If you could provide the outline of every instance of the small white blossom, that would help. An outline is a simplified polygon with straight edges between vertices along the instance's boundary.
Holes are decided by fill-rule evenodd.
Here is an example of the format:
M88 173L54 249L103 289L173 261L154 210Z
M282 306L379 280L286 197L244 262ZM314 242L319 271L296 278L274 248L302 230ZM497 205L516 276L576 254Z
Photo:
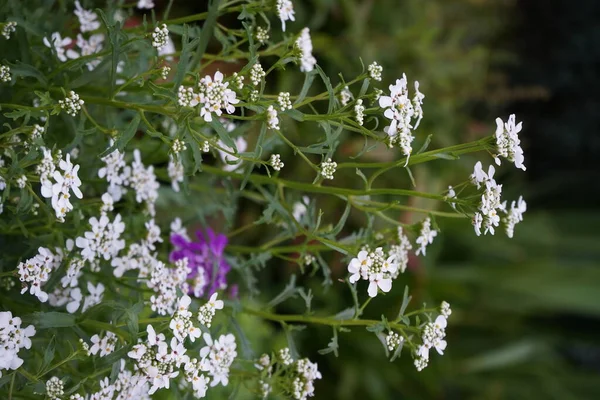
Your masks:
M280 156L279 154L272 154L269 162L271 166L272 166L274 170L279 171L284 167L284 163L281 161Z
M163 66L160 71L161 77L164 81L165 80L167 79L169 74L171 70L171 68L167 66Z
M27 177L24 175L20 175L22 176L17 177L16 182L16 186L21 189L25 188L27 181Z
M138 0L137 4L137 8L142 9L151 9L155 7L153 0Z
M222 109L224 109L230 114L235 111L234 105L240 102L236 97L236 93L228 88L230 82L223 82L223 75L219 70L214 74L214 79L208 75L201 79L199 83L200 92L198 98L199 103L202 104L200 111L200 116L203 117L206 122L211 122L213 113L218 116L222 116Z
M307 211L307 206L310 202L310 200L308 196L303 196L301 201L294 203L293 207L293 211L292 213L296 221L300 221Z
M187 309L191 303L191 299L189 296L185 295L180 298L177 309L171 321L169 326L175 336L179 341L183 342L185 338L189 338L193 342L201 336L201 330L193 325L191 318L192 313Z
M284 365L291 365L294 361L290 353L290 349L286 347L287 348L280 349L278 353L278 358L280 362Z
M270 37L269 38L268 28L264 28L260 26L257 26L255 34L255 38L259 43L263 45L268 41Z
M68 37L62 38L59 32L54 32L51 36L51 40L48 40L48 38L44 37L43 40L44 45L49 48L54 48L57 53L58 59L63 62L67 61L67 57L73 59L80 57L78 53L71 49L64 50L72 44L72 39Z
M80 28L81 32L85 32L92 31L96 30L100 28L100 23L97 19L99 18L96 13L92 11L83 9L79 1L75 1L75 8L74 13L77 17L80 24Z
M499 155L514 163L516 167L525 171L523 150L520 146L520 140L518 135L522 128L522 122L516 123L516 118L514 114L511 114L507 122L505 124L500 117L496 119L497 128L495 133L498 155L495 159L497 165L500 165Z
M232 79L236 88L239 90L243 89L244 85L244 76L239 75L237 72L232 75Z
M288 92L280 92L278 96L277 102L278 102L280 110L282 111L291 110L293 107L290 98L290 93Z
M275 130L280 130L278 114L277 112L272 105L270 105L267 110L267 123L269 128Z
M208 153L210 150L210 143L208 141L204 141L202 146L202 150L204 153Z
M169 31L165 23L160 26L161 27L156 27L152 35L152 46L159 50L166 46L168 41L169 35Z
M116 344L118 340L117 336L113 332L107 331L105 335L101 337L97 334L91 337L92 346L88 351L89 355L95 355L99 353L100 358L110 354L115 351Z
M523 214L527 209L526 203L520 195L516 204L514 200L511 204L511 207L507 214L503 219L505 226L505 230L508 237L512 238L514 234L514 229L515 225L523 220Z
M295 43L296 48L300 51L300 71L305 72L309 72L313 70L317 62L312 53L313 47L309 28L304 28Z
M48 294L41 288L48 280L52 271L60 265L62 258L59 254L55 255L49 249L39 246L37 255L21 263L17 267L18 273L22 286L21 294L28 291L37 297L39 301L44 302L48 301Z
M404 337L400 336L397 332L390 331L388 335L386 337L386 344L387 346L389 351L391 352L395 351L398 346L404 341Z
M369 75L373 80L380 81L382 80L382 76L383 68L376 62L374 62L368 66L368 69Z
M218 310L223 309L224 304L222 300L217 300L217 293L214 293L206 304L205 304L199 309L198 316L198 321L203 325L209 328L211 327L211 323L217 309Z
M185 151L187 148L184 142L181 140L177 138L175 138L171 146L171 149L173 153L178 154L182 151Z
M193 107L199 103L199 96L194 92L193 88L189 87L180 86L178 89L178 104L183 107Z
M46 383L46 395L52 400L60 400L64 394L64 384L61 379L55 376L51 377Z
M67 96L64 100L59 100L60 107L73 117L77 115L82 108L84 101L80 99L78 94L73 91L70 91Z
M355 118L357 122L360 126L362 126L364 122L364 114L365 108L363 105L363 101L362 99L358 99L355 104L354 108Z
M22 348L30 349L32 344L31 338L36 334L35 326L31 325L25 328L21 327L22 322L20 318L12 315L11 311L4 311L0 313L0 377L2 374L2 370L16 370L23 364L23 360L17 355Z
M340 102L343 107L345 107L353 98L353 96L348 86L345 86L341 91L339 95Z
M431 229L431 220L428 216L423 222L419 237L417 238L416 242L420 247L416 251L416 255L422 254L426 256L426 247L433 242L434 239L437 235L437 231Z
M79 200L84 196L79 188L82 183L78 176L79 166L71 163L70 154L67 154L65 160L60 160L59 167L62 171L54 170L52 177L55 183L41 175L41 181L42 185L41 192L42 196L46 198L51 198L51 203L54 210L59 221L63 221L66 214L72 210L73 206L70 201L71 191Z
M266 75L266 74L261 65L258 61L252 67L250 71L250 77L252 82L254 86L259 86L262 80Z
M10 40L11 33L15 32L16 30L17 23L13 21L10 21L5 23L4 27L2 29L2 34L5 38L6 40Z
M173 191L177 192L181 191L180 190L179 182L180 183L184 181L184 167L181 161L177 157L169 156L169 162L167 168L168 175L170 180L171 180L171 184Z
M449 304L445 301L444 300L441 304L440 308L441 310L441 315L448 319L449 317L452 313L452 311Z
M321 374L318 370L318 366L316 363L312 363L309 359L306 358L296 361L293 371L295 377L293 377L293 397L297 400L305 400L309 397L314 396L314 380L323 378Z
M321 165L321 175L326 179L332 180L337 168L337 163L331 160L333 159L329 158L327 160L322 162Z
M5 83L10 82L12 78L10 73L10 69L9 67L4 65L0 65L0 81L4 82Z
M202 370L206 372L212 378L209 386L213 387L220 383L224 386L227 386L229 381L229 371L231 365L237 356L235 338L232 334L222 335L214 342L209 334L205 333L203 337L207 345L200 350L200 355L202 358L200 365Z
M259 100L260 96L260 94L258 90L253 89L250 93L250 102L255 103Z
M31 135L32 140L39 139L45 132L45 128L37 124L34 124L33 129Z
M282 23L282 30L285 31L286 29L286 21L290 20L295 22L295 14L293 4L291 0L277 0L276 9L277 14L280 19Z

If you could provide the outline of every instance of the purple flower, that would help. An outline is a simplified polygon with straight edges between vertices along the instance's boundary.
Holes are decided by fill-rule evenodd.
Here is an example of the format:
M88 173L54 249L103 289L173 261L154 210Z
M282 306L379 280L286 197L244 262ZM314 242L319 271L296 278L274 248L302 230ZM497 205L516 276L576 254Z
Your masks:
M210 296L218 290L227 288L226 274L230 271L231 267L226 261L223 256L224 250L228 242L227 236L220 234L216 234L212 229L208 228L206 232L196 231L197 241L189 241L181 235L176 234L172 234L170 238L171 242L175 248L169 255L171 263L186 257L191 271L188 275L188 279L194 281L190 286L189 294L200 298L206 294Z

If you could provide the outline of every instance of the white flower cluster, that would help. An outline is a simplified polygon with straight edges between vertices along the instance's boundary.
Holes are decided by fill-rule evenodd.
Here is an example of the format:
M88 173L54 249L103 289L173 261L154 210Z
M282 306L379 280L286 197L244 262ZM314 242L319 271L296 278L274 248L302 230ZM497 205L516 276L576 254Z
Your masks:
M473 221L474 228L477 235L481 235L481 231L482 227L485 235L488 233L495 234L495 227L499 226L501 219L499 213L507 214L502 220L505 224L505 230L508 237L513 238L515 224L523 220L523 214L527 208L525 202L521 196L516 204L513 200L510 210L506 211L506 201L501 202L502 185L496 183L493 178L495 171L494 165L490 165L487 173L483 170L481 162L477 162L473 173L470 177L471 182L479 189L483 183L484 191L481 197L481 201L478 206L478 211L474 214Z
M300 221L307 211L307 206L310 202L310 198L307 196L303 196L301 201L294 203L293 207L293 211L292 213L296 221Z
M200 337L202 333L200 329L194 326L191 320L192 313L188 309L192 299L186 294L179 299L177 309L170 322L169 326L175 336L180 342L184 341L188 336L193 343L196 338Z
M175 311L176 303L178 299L177 294L177 290L181 290L185 294L188 290L187 277L191 270L189 267L187 257L175 262L175 269L167 268L163 262L156 260L150 272L150 279L146 285L155 292L150 299L151 309L161 315L173 314Z
M333 176L336 171L337 167L337 163L331 160L333 159L329 158L327 160L322 162L321 165L321 175L326 179L332 180L334 178Z
M358 124L361 126L364 124L364 114L365 108L363 105L363 101L362 99L358 99L355 104L354 108L355 118Z
M516 167L525 171L523 150L520 146L520 140L518 134L522 129L522 122L516 123L516 118L514 114L511 114L507 122L505 124L500 117L496 119L497 128L495 133L498 155L494 158L497 165L501 164L499 157L501 156L513 163Z
M292 1L290 0L277 0L276 9L277 14L280 19L282 23L282 30L285 31L286 29L286 21L290 20L295 22L295 14Z
M295 373L295 377L293 381L293 397L297 400L305 400L309 397L314 396L314 380L323 378L321 374L318 370L318 364L312 362L307 358L306 358L296 361L293 371Z
M402 227L398 227L397 231L398 239L399 243L391 245L389 253L394 256L396 262L398 266L398 271L395 276L393 275L394 280L399 273L404 273L407 267L409 259L409 251L413 248L407 236L404 235Z
M137 7L137 8L142 9L151 9L155 7L153 0L138 0Z
M430 244L432 244L435 237L437 236L438 232L437 230L431 230L431 220L428 216L423 222L419 237L415 240L419 247L416 251L416 255L423 254L425 257L426 253L426 247Z
M109 331L102 337L97 334L93 335L90 339L93 345L88 349L88 355L95 355L99 353L99 357L103 357L112 353L115 349L116 344L118 339L116 335Z
M383 129L388 134L390 146L398 144L407 158L408 164L408 158L412 152L411 144L414 139L412 134L412 130L417 128L423 115L421 106L424 95L419 92L419 84L415 81L415 94L412 101L409 97L406 75L403 75L402 79L396 80L396 85L389 85L390 95L379 97L379 103L380 107L385 108L384 116L391 121L390 125ZM413 119L416 120L413 126Z
M5 23L1 33L5 38L7 40L9 40L12 33L16 31L17 22L11 21Z
M262 66L259 62L257 62L251 67L250 74L250 78L254 86L259 86L262 80L266 75L266 74Z
M44 158L38 168L38 172L40 173L41 191L42 196L51 199L51 203L57 218L60 222L64 222L64 218L68 212L73 211L73 206L70 201L71 191L79 200L84 196L79 188L82 183L78 176L80 165L72 165L70 158L70 154L67 154L65 160L60 160L59 167L63 173L55 169L50 152L44 149ZM50 179L50 173L52 178L54 182Z
M80 99L78 94L73 91L70 91L67 96L64 100L60 100L58 101L61 108L67 112L70 116L76 116L81 109L84 103L83 99Z
M24 189L26 185L27 179L28 178L24 175L20 175L22 176L17 177L16 182L16 186L21 189Z
M151 399L148 394L149 390L148 379L138 371L135 374L125 369L125 360L121 359L119 371L115 381L111 384L108 376L99 381L100 390L93 393L86 393L85 397L77 393L70 396L68 400L119 400L124 399L147 400Z
M152 394L161 388L169 388L170 384L170 379L178 376L179 372L178 368L183 364L189 362L189 357L185 354L186 350L182 343L173 337L169 345L166 341L165 336L163 333L157 335L152 325L147 325L147 331L148 335L145 341L139 340L138 344L134 345L128 356L136 361L136 370L140 371L147 379L151 385L148 394Z
M313 46L310 34L310 30L307 27L302 30L300 35L294 44L300 53L300 70L303 72L309 72L313 70L317 62L315 58L312 53L313 49Z
M81 56L89 56L99 52L103 49L104 35L102 34L95 34L90 36L87 41L81 34L77 34L77 45L80 49L81 53ZM96 59L86 63L87 68L91 71L95 69L100 63L102 59ZM79 54L78 56L74 58L79 58Z
M37 124L34 124L31 135L31 139L34 140L41 138L42 136L45 132L45 128Z
M212 122L212 112L218 116L222 116L222 109L224 109L230 114L235 111L234 105L240 102L236 97L236 93L228 88L230 82L223 82L224 75L219 71L214 74L214 79L208 74L198 82L199 93L195 93L193 89L181 87L178 90L178 104L184 107L194 107L201 104L200 115L207 122Z
M187 148L184 141L180 140L181 139L175 138L171 146L171 149L173 153L178 154L181 152L186 150Z
M293 108L290 97L290 93L288 92L280 92L277 101L278 103L281 111L291 110Z
M60 400L64 394L64 383L59 377L53 376L47 381L45 386L46 388L46 394L50 400Z
M102 213L99 219L93 216L89 220L91 230L84 233L84 236L77 238L75 242L76 246L81 249L81 255L83 259L92 263L98 258L102 258L105 260L110 260L118 255L119 251L125 248L125 241L120 238L125 229L125 225L121 219L121 215L117 214L112 223L106 213Z
M357 257L352 259L348 266L348 270L351 274L349 281L353 284L360 279L369 281L368 293L370 297L376 297L379 289L386 293L390 291L392 286L392 280L398 276L398 265L395 255L390 253L387 256L381 247L377 247L374 251L370 252L364 249L358 253Z
M229 371L231 365L237 356L235 337L231 334L221 335L217 340L213 340L209 334L205 333L203 337L207 345L200 350L200 355L202 359L200 362L200 368L204 371L211 377L210 386L213 387L220 383L224 386L227 386L229 381Z
M107 180L109 184L108 191L115 202L120 200L122 196L126 193L128 187L134 191L138 203L145 202L149 214L153 216L155 213L154 205L158 195L159 184L156 179L153 165L146 168L142 162L139 150L135 149L133 153L134 159L131 166L126 165L124 159L124 155L116 150L101 159L106 165L98 171L98 176Z
M382 77L383 67L378 64L377 62L374 62L368 66L368 69L369 75L373 80L380 81L382 80Z
M272 166L274 170L279 171L284 167L284 163L282 162L279 154L272 154L269 162L271 166Z
M59 32L54 32L51 36L51 40L48 40L48 38L44 37L43 40L44 45L49 48L54 48L57 54L58 59L63 62L67 61L67 58L76 59L79 55L72 49L65 49L72 44L72 39L68 37L62 38Z
M166 46L169 38L169 31L165 23L160 26L161 27L156 27L152 35L152 46L159 50L160 50Z
M269 38L268 28L264 28L260 26L258 26L255 33L255 37L258 42L263 45L268 41L270 37Z
M421 371L428 365L430 349L434 348L441 356L448 345L445 339L445 329L447 325L447 318L451 313L448 303L442 303L443 308L442 310L443 314L438 316L435 321L426 323L422 330L422 345L420 345L416 352L414 363L418 371Z
M404 341L404 337L400 336L397 332L390 331L388 335L386 337L386 344L388 348L389 351L392 352Z
M278 358L280 362L284 365L291 365L294 361L290 353L290 349L286 347L287 348L280 349L278 353Z
M101 26L96 13L89 10L83 9L79 1L75 1L75 8L74 13L77 17L80 24L80 28L81 32L85 32L97 30Z
M339 96L340 102L343 107L344 107L353 99L353 95L350 91L348 86L346 86L340 91Z
M183 182L185 172L184 167L180 159L171 155L169 158L169 162L167 168L168 175L171 181L171 184L173 191L177 192L181 191L180 190L179 182Z
M280 130L278 114L274 107L270 105L267 110L267 123L269 128L275 130Z
M36 331L33 325L23 328L21 326L22 320L18 317L14 317L10 311L0 312L0 378L2 375L2 370L16 370L23 364L23 360L17 355L22 348L31 349L31 337L35 335Z
M42 286L48 281L51 272L60 265L62 258L60 254L54 254L48 249L43 247L39 247L38 252L35 256L19 264L17 268L22 287L21 295L29 290L30 294L34 295L42 302L48 301L48 294L42 290Z
M171 70L172 69L168 66L163 66L160 71L161 77L164 80L166 80L168 77Z
M4 65L0 65L0 81L1 81L5 83L10 82L10 81L12 78L10 73L10 69L9 67Z
M208 302L202 306L199 310L198 317L198 321L203 325L210 329L211 323L217 309L218 310L223 309L224 305L223 301L217 299L217 293L214 293L210 298Z

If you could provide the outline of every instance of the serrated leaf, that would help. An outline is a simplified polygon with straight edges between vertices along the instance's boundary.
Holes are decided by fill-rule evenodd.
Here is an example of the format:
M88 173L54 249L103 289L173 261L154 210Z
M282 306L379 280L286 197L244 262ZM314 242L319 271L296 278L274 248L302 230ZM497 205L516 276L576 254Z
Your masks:
M47 86L47 81L45 77L38 69L31 65L18 61L15 63L7 63L10 67L11 71L10 71L13 76L18 77L32 77L38 80L43 86Z
M322 355L328 354L332 352L333 352L336 357L340 356L339 355L338 351L339 349L337 333L337 329L333 328L333 336L331 340L328 344L328 347L320 350L318 350L318 353Z
M267 304L267 308L271 308L275 306L292 297L296 296L298 290L296 287L296 277L297 276L293 275L290 277L290 281L280 293Z
M175 101L176 97L175 93L171 90L161 87L157 85L152 82L148 81L147 84L151 89L156 97L159 97L164 98L170 101Z

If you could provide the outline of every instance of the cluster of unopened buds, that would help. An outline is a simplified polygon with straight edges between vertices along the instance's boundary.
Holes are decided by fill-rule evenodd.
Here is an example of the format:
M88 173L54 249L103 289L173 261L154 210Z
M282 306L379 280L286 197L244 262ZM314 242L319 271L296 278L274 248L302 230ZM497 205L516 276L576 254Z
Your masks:
M62 109L66 111L66 113L72 116L75 117L82 108L84 101L80 98L78 94L73 91L70 91L65 99L59 100L59 104Z

